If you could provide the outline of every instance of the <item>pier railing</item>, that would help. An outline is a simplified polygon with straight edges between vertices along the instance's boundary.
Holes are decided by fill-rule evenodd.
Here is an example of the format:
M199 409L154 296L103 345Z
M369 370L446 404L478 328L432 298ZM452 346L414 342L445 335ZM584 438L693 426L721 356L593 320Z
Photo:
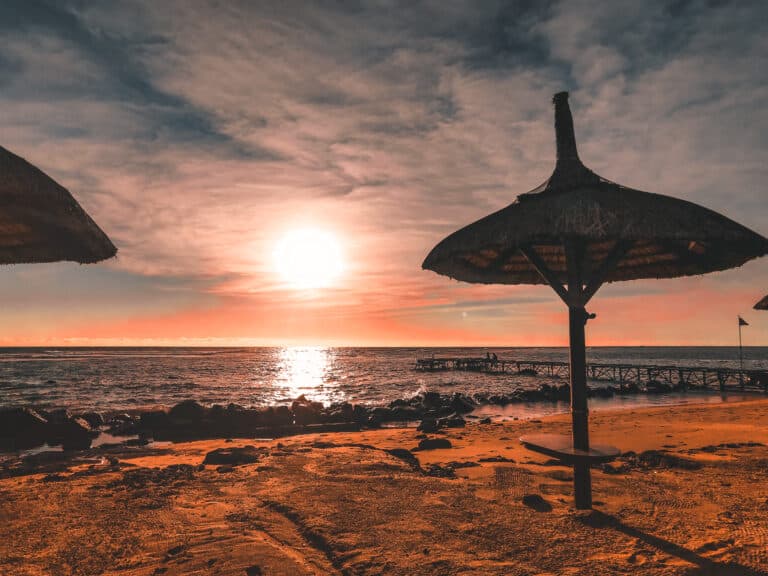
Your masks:
M587 375L590 380L612 382L624 385L634 384L638 386L651 387L658 384L667 385L675 389L702 388L768 392L768 370L743 370L720 367L704 367L592 363L587 363ZM443 357L441 358L421 358L416 361L415 370L432 372L449 370L482 372L494 374L513 374L531 376L545 376L569 380L569 366L568 362L529 360L495 359L484 357Z

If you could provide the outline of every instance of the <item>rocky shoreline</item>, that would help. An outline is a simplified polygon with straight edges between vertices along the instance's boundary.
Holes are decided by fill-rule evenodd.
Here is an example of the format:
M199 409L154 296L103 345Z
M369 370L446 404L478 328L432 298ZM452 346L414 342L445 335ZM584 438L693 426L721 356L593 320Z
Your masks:
M253 408L235 404L204 406L194 400L185 400L166 410L157 409L144 411L101 413L97 412L72 413L66 409L49 410L31 407L0 409L0 451L28 450L44 445L61 447L67 451L86 450L102 432L119 437L129 437L132 443L145 444L152 440L171 441L222 438L273 438L303 433L373 429L392 423L418 422L419 431L433 432L443 428L464 427L468 418L478 418L471 413L482 405L504 406L517 403L569 401L570 392L568 384L557 386L545 384L536 389L516 389L509 394L499 395L453 393L449 395L427 392L405 399L397 399L384 406L372 406L343 402L327 406L300 396L287 405ZM645 389L635 385L592 388L588 391L591 397L609 398L618 395L654 394L681 391L664 384L651 382Z

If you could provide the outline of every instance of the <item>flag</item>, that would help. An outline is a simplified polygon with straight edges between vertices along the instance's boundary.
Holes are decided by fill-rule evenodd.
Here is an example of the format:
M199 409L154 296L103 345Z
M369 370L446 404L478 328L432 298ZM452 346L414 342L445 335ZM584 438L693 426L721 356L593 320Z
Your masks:
M738 317L738 325L741 326L747 326L749 325L744 319L739 316Z

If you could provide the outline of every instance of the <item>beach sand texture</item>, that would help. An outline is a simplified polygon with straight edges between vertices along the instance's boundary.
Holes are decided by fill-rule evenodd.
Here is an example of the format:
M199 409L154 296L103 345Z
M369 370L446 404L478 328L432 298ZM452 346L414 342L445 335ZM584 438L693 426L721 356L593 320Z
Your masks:
M572 506L571 471L521 447L517 437L530 432L567 432L571 426L567 415L527 421L470 425L428 437L447 439L452 447L406 453L387 450L415 448L421 439L413 428L298 436L277 441L211 440L151 448L94 449L73 460L46 462L22 471L18 460L6 461L0 473L0 575L119 574L129 576L211 574L229 575L338 574L453 575L768 574L768 399L706 406L690 405L594 413L591 423L592 440L635 452L593 473L594 511L577 513ZM250 464L200 466L209 451L252 445Z

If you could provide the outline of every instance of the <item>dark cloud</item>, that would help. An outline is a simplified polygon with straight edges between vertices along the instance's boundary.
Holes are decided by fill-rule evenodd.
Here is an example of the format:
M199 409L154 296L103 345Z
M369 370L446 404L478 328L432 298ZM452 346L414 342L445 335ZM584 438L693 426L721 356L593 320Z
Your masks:
M151 57L153 51L169 42L165 37L154 33L146 34L138 25L131 35L113 34L106 30L87 26L76 9L85 6L86 2L48 2L37 0L9 0L0 4L0 34L18 38L28 34L51 35L69 44L84 59L98 67L99 73L95 81L86 85L74 82L49 84L43 94L26 92L23 83L15 88L25 96L49 100L78 98L110 100L123 105L139 108L143 121L133 136L145 142L159 139L166 143L194 143L217 153L237 156L245 160L276 159L278 155L260 147L239 142L218 130L210 114L192 105L181 96L158 89L152 82L143 60ZM10 74L24 72L23 58L15 57ZM44 77L39 81L45 86L45 69L26 70L27 74ZM58 129L62 135L74 136L77 131L70 129ZM0 69L6 63L0 60Z

